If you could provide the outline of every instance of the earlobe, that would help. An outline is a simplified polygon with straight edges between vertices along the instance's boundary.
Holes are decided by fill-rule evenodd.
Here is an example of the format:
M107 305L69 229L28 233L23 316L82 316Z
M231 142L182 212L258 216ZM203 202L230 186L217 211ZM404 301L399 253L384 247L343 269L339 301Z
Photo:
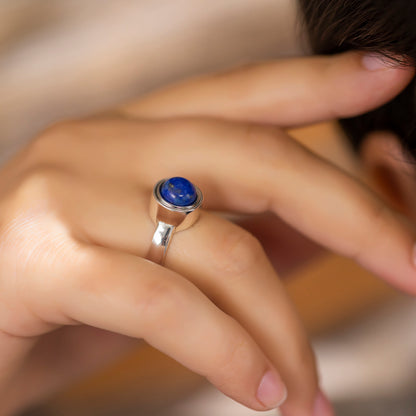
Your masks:
M399 139L394 133L383 131L370 133L364 140L360 153L367 177L374 189L387 203L407 216L411 218L416 218L416 166L410 160L409 156L404 152Z

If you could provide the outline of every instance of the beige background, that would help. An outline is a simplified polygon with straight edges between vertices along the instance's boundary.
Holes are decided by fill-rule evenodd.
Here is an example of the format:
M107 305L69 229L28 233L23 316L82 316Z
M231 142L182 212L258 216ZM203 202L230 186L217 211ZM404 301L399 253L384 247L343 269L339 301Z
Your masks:
M2 141L0 151L4 155L14 140L25 141L48 123L61 118L77 116L109 106L159 86L188 76L279 56L301 53L300 38L294 34L299 30L296 24L296 5L290 0L114 0L0 0L0 128Z

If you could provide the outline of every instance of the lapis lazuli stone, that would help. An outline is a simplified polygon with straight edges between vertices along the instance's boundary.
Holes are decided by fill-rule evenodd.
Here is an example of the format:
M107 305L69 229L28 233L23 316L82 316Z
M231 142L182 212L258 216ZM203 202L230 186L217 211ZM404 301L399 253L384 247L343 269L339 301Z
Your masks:
M197 197L197 193L195 187L191 182L184 178L180 177L174 177L167 180L163 184L160 189L160 193L163 199L168 202L174 205L179 206L187 206L191 205L196 201Z

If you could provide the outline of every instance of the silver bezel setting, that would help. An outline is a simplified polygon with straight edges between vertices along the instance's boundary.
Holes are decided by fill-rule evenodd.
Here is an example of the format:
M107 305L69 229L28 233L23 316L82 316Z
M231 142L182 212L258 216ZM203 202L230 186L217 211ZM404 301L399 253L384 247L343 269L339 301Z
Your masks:
M194 185L197 193L197 198L193 204L186 206L178 206L170 203L163 199L161 195L160 190L163 185L168 179L162 179L154 186L153 193L151 200L150 214L155 224L161 222L175 227L175 231L180 231L188 228L195 223L199 215L198 208L202 205L203 199L203 195L200 189Z
M146 258L158 264L164 265L165 260L168 248L170 244L173 234L178 231L184 230L192 226L197 220L199 216L199 208L203 201L203 195L199 188L194 185L197 193L197 197L194 203L188 206L177 206L166 201L161 195L160 190L167 179L162 179L154 187L150 205L150 216L156 225L156 229L153 236L151 245Z
M197 197L194 203L190 205L186 206L178 206L170 203L165 200L161 195L160 190L164 183L169 179L163 179L158 182L155 186L153 192L154 197L160 205L172 211L186 213L191 212L195 210L200 207L203 201L203 197L202 193L198 187L194 185L195 189L196 189Z

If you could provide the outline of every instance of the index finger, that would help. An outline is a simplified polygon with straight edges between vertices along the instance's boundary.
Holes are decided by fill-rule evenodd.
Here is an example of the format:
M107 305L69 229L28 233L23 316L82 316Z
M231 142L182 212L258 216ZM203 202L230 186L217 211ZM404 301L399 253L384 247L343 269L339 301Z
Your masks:
M415 74L413 68L398 65L376 56L367 56L357 52L348 52L334 56L318 56L287 59L244 67L221 75L207 76L170 87L149 95L122 108L123 113L131 117L160 118L186 116L206 116L224 119L276 124L282 127L290 127L337 118L346 118L369 111L389 101L405 88Z

